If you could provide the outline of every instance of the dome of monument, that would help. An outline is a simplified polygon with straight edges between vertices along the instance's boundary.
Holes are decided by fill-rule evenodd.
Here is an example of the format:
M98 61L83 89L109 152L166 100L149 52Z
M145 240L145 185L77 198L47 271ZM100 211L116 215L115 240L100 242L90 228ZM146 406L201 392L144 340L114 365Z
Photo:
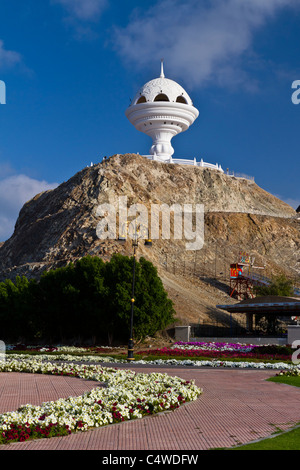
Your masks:
M142 86L135 96L132 102L132 105L149 102L166 101L171 102L175 102L185 104L192 106L193 104L191 99L182 86L176 82L170 79L165 78L164 74L163 65L163 61L161 64L161 74L159 78L153 79L148 82Z

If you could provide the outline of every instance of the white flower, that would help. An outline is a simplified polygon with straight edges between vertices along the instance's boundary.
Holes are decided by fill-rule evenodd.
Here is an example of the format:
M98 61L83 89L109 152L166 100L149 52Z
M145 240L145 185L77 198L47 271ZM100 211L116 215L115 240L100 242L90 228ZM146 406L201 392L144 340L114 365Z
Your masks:
M10 423L24 423L45 425L54 424L68 425L71 430L75 430L77 423L81 423L77 430L84 431L92 427L98 427L112 423L116 419L139 419L152 407L154 412L158 412L177 403L179 394L187 401L195 400L202 393L201 389L195 386L192 382L188 384L180 378L157 373L147 374L138 374L130 370L119 370L112 368L104 368L99 366L70 363L58 364L44 362L44 357L21 357L21 361L11 355L2 370L23 371L37 373L74 373L81 378L90 378L107 383L105 388L97 387L79 397L72 397L44 403L40 406L35 406L28 404L22 407L17 411L0 415L0 433L6 430ZM163 406L157 406L156 401L163 401ZM158 398L161 393L165 393L165 399Z

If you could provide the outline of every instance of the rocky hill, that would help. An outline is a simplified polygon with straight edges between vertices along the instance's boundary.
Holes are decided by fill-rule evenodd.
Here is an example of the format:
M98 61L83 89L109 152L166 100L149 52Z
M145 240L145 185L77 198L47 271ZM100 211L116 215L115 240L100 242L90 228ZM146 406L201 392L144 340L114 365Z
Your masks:
M300 258L299 254L300 240L299 221L295 210L259 187L252 181L227 175L212 169L159 163L134 154L114 155L99 164L84 169L55 189L38 194L24 205L20 212L12 237L0 246L0 280L21 275L37 278L44 270L64 265L87 254L99 256L107 261L114 252L132 255L132 247L130 239L123 245L114 239L102 240L97 235L97 225L101 219L97 213L98 206L108 202L118 208L119 197L126 196L128 207L135 203L143 204L149 211L152 204L199 204L204 204L204 247L200 250L186 250L186 240L174 239L172 229L170 241L159 238L154 240L151 249L139 243L138 256L144 256L156 265L170 296L174 301L178 316L184 321L195 321L225 314L215 308L215 304L233 301L228 295L229 264L237 261L240 251L250 252L258 266L265 266L267 274L283 272L296 276L300 274Z

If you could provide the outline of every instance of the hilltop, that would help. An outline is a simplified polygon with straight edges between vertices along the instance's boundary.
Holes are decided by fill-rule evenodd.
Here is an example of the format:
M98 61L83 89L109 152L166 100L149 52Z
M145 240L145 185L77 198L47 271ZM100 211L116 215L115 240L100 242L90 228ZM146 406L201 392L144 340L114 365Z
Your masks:
M100 219L96 211L100 204L109 203L117 206L119 196L127 196L128 206L138 202L150 209L151 204L203 204L205 211L204 220L205 228L203 249L196 251L186 251L186 241L173 239L167 240L154 240L151 249L140 244L137 256L143 256L155 264L170 296L174 301L178 316L184 321L209 318L213 315L225 316L224 312L217 311L215 304L233 301L226 290L230 263L236 262L240 251L250 252L258 266L266 266L269 275L281 272L295 275L300 273L299 249L300 245L299 221L295 210L248 179L233 177L212 169L159 163L134 154L115 155L100 163L83 169L56 188L37 195L22 207L12 237L0 246L0 280L21 275L38 278L44 270L64 265L86 255L99 256L107 261L114 252L131 255L133 250L129 239L124 246L114 240L100 240L97 236L96 229ZM206 280L217 278L217 283Z

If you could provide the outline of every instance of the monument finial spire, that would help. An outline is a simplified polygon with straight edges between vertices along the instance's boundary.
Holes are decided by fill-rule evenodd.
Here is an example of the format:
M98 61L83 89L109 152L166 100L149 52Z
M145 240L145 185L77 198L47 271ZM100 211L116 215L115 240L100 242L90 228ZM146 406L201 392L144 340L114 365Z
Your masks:
M160 78L165 78L164 71L163 63L163 59L161 59L161 71Z

